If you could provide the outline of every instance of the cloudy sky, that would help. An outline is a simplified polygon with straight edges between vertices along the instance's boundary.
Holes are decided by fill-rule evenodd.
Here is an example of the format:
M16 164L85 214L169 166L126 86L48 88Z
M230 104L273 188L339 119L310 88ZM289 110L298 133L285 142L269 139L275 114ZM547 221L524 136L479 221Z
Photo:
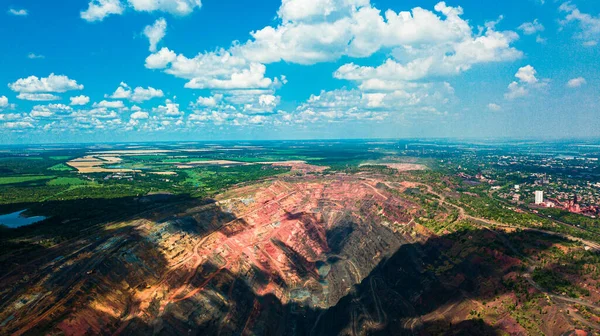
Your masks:
M460 137L562 138L600 136L600 6L596 0L503 0L452 0L444 2L418 0L76 0L62 2L31 0L2 0L0 18L0 143L253 139Z

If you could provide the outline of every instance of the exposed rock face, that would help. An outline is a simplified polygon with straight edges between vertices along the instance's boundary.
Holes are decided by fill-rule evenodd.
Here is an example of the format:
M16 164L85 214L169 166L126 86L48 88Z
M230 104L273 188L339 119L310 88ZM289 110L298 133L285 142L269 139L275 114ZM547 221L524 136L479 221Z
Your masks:
M376 188L373 182L347 177L327 179L302 179L285 182L281 181L241 188L223 195L216 204L201 206L157 220L139 219L122 229L97 232L94 237L83 238L62 250L71 252L41 266L27 282L14 287L8 295L14 300L12 318L4 324L12 332L58 331L69 334L108 332L141 333L185 333L189 330L204 331L238 332L274 327L268 316L286 314L283 307L293 310L312 309L325 309L334 305L368 274L384 257L412 238L396 231L411 220L411 204ZM270 300L277 303L266 308L261 306ZM12 279L25 275L14 273Z
M450 330L490 335L497 330L480 320L470 318L469 311L480 305L473 298L485 300L504 295L510 296L502 284L504 278L519 267L519 262L496 244L493 250L486 246L496 238L488 231L471 231L465 236L459 233L437 238L413 221L420 210L418 206L392 192L387 182L375 179L346 176L320 178L304 176L238 188L221 195L215 203L174 210L165 208L128 222L111 224L41 255L33 256L30 263L9 272L1 279L0 334L160 334L283 335L388 334L437 334ZM563 314L555 314L555 323L547 334L558 334L571 330ZM509 317L503 317L496 325L519 334L525 331Z

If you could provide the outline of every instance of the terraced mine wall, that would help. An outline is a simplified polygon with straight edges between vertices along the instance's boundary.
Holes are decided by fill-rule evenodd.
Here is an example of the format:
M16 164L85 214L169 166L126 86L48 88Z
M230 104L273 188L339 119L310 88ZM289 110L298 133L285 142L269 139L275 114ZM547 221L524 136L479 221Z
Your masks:
M438 237L413 221L421 213L418 205L393 193L381 181L354 176L285 178L239 188L219 196L215 202L172 211L167 208L119 223L113 223L91 236L67 242L52 254L31 261L26 267L14 270L1 279L0 330L2 334L67 334L177 335L188 334L258 335L413 334L436 334L443 330L471 330L490 335L496 333L495 327L467 317L474 304L471 298L487 299L502 294L502 280L521 262L506 251L485 249L494 237L484 230ZM507 267L497 268L499 254Z

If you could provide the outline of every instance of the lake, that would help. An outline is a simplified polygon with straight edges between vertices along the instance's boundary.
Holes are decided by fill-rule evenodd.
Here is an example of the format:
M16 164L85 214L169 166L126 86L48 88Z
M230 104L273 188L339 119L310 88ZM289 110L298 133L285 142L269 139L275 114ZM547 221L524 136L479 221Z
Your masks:
M27 210L22 210L10 214L0 215L0 224L7 226L9 228L16 228L33 224L48 218L43 216L36 216L28 217L21 215Z

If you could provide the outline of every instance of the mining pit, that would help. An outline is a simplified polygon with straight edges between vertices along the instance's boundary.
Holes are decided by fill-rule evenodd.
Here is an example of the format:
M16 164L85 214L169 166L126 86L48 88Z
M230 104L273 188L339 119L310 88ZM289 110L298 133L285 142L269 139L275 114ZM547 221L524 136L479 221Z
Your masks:
M282 177L228 190L209 203L205 201L186 206L164 206L120 222L108 223L87 234L31 257L28 262L8 270L0 279L0 334L24 335L47 334L81 335L86 334L139 335L159 334L238 335L437 334L442 330L477 330L484 334L493 334L489 326L470 318L469 311L481 305L472 298L484 300L511 295L500 291L503 277L520 262L498 250L466 248L463 243L483 237L483 247L491 240L487 231L475 231L467 237L438 237L413 220L421 214L421 207L401 195L411 184L369 176L336 174L323 176L311 175ZM511 267L500 269L478 256L487 254ZM566 331L569 325L559 318L552 331Z

